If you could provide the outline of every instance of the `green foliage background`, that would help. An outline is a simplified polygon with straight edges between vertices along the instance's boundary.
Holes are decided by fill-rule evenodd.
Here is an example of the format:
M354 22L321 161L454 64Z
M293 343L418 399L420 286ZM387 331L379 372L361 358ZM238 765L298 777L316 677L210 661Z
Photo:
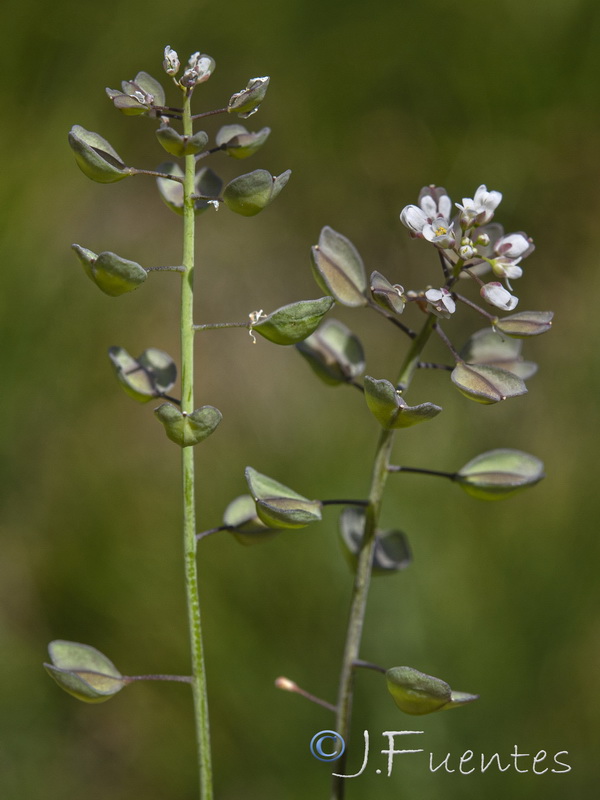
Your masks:
M251 76L270 74L273 84L253 127L272 126L272 137L247 168L293 169L290 184L270 210L251 220L221 211L200 220L198 320L243 320L249 311L320 295L310 276L308 252L325 223L352 237L370 268L411 287L438 280L436 259L399 224L398 213L427 182L445 186L456 201L484 183L505 193L498 217L508 230L526 230L538 244L518 287L522 308L555 308L555 331L530 343L527 354L542 364L528 395L497 407L477 407L453 391L443 373L421 375L412 397L444 405L440 419L399 436L397 462L451 470L491 446L519 447L543 457L549 477L535 490L501 504L481 504L449 486L411 475L391 479L384 520L408 531L416 558L410 571L374 584L362 656L387 665L407 664L449 680L453 687L482 694L474 706L414 721L395 710L377 673L360 675L355 716L357 760L365 727L372 736L369 770L347 787L349 800L592 797L598 738L600 636L597 519L598 276L600 8L594 0L497 0L484 2L316 0L196 2L7 0L0 11L2 27L1 335L0 792L4 800L154 800L195 798L194 744L187 689L176 685L136 685L105 706L86 707L58 691L41 669L47 640L64 637L96 645L126 673L187 670L187 650L179 532L179 456L148 408L130 403L112 378L105 350L116 343L137 353L152 345L177 353L177 279L156 274L138 293L115 300L102 295L88 283L68 245L75 241L97 251L109 249L147 265L178 262L179 224L142 178L112 186L92 185L76 168L65 137L74 122L104 135L124 158L152 168L163 159L150 122L117 114L102 92L143 69L160 76L163 46L170 43L182 55L200 49L217 59L217 72L196 97L208 108L219 106ZM308 741L333 722L327 712L272 687L282 673L319 695L334 699L351 578L339 553L333 509L322 524L247 550L222 534L200 548L218 800L327 797L330 767L309 756ZM311 497L364 496L378 427L357 393L320 385L292 349L250 343L244 330L204 334L199 343L197 397L222 409L225 423L199 450L201 525L216 525L228 500L245 490L242 470L248 463ZM384 764L382 730L425 730L405 745L457 760L467 748L488 755L568 751L569 774L527 773L430 774L424 756L398 757L392 778L374 772ZM370 313L338 313L367 343L371 375L392 378L401 359L402 339ZM236 165L222 159L223 174L233 177Z

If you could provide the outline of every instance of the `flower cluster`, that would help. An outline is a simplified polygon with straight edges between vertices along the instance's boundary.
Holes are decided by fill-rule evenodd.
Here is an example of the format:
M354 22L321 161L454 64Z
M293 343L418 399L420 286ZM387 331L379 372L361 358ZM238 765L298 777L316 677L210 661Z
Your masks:
M454 204L459 211L452 218L452 202L444 188L431 185L421 189L417 205L408 205L401 211L400 218L413 237L422 238L430 242L443 253L444 260L452 270L452 279L468 275L481 283L480 294L486 302L504 310L513 310L519 301L512 293L511 281L523 276L521 261L535 249L530 237L524 232L505 234L501 225L492 222L495 211L503 198L499 191L489 191L485 185L479 186L472 198L463 198L461 203ZM454 311L453 304L446 302L449 294L448 286L443 289L427 290L436 294L434 302L428 297L430 310L446 317ZM476 275L483 269L490 269L497 280L484 284Z

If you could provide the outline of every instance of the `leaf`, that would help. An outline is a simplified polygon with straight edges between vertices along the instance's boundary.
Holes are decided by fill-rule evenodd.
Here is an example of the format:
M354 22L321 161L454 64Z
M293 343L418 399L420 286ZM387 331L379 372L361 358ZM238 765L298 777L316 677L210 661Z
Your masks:
M125 683L121 674L110 660L101 652L90 646L79 643L62 640L51 641L48 649L52 664L43 664L47 671L60 687L78 699L90 703L104 702L123 688Z
M291 174L291 170L286 171L277 177L273 177L268 171L259 169L233 179L225 188L223 195L223 200L230 210L244 216L252 216L257 214L272 202L287 183Z
M242 495L231 502L227 507L223 516L223 524L233 529L231 533L239 543L248 546L266 541L277 535L282 529L275 528L266 526L257 515L255 501L251 495Z
M271 313L267 317L252 325L252 329L271 342L281 345L288 345L295 344L305 339L314 332L325 315L334 303L334 299L328 296L317 300L301 301L284 306Z
M459 361L451 374L451 379L462 394L471 399L484 404L490 404L527 393L527 389L522 379L512 373L496 367L481 365L470 365Z
M216 143L227 155L237 159L244 159L254 154L265 142L270 134L270 128L266 127L257 132L248 132L242 125L228 125L222 127L217 134L216 139Z
M267 526L279 528L300 528L321 519L321 502L316 500L309 500L288 487L248 466L245 473L248 486L256 504L257 515Z
M494 324L496 329L509 336L520 338L525 338L530 336L539 335L551 329L554 312L550 311L522 311L499 319Z
M160 82L144 71L139 71L133 82L136 84L147 94L152 96L153 100L152 105L159 106L164 106L166 101L165 92Z
M322 229L318 244L311 249L313 272L316 281L322 290L333 296L341 304L351 307L358 307L367 305L368 301L366 296L367 284L364 266L361 257L351 240L327 226Z
M137 263L123 258L111 252L106 251L97 255L91 251L74 244L72 245L89 278L106 294L112 296L117 296L137 289L147 278L147 271Z
M154 413L164 426L168 438L182 447L194 446L210 436L221 422L222 416L221 412L213 406L206 405L187 414L169 403L164 403L156 409Z
M372 575L388 575L406 569L412 561L412 557L407 537L403 532L396 530L389 531L377 531L374 552L372 570ZM355 572L364 535L365 515L364 509L357 507L347 507L342 512L339 519L339 532L344 550L348 557L352 568Z
M220 194L223 183L220 177L210 168L204 167L197 171L195 179L195 193L201 196L194 199L194 209L196 214L205 211L210 205L211 200L220 200ZM157 186L163 200L169 208L179 214L183 215L183 202L184 192L182 183L164 178L157 178ZM184 174L179 165L175 163L164 162L156 170L182 179Z
M365 393L365 399L370 410L382 426L387 429L405 428L432 419L442 411L441 407L429 402L423 403L416 406L409 406L391 383L385 379L377 380L365 375L364 387Z
M75 124L69 133L68 138L70 146L74 152L77 164L86 176L97 182L104 183L113 183L129 176L133 173L122 161L120 157L108 142L97 133L88 131L81 126Z
M509 449L496 449L479 455L470 461L455 475L454 480L469 494L480 499L495 500L507 497L523 489L536 484L544 478L544 466L541 460L531 455L521 451Z
M351 381L361 375L365 366L364 352L360 340L340 321L333 319L326 319L312 335L296 345L297 349L307 361L319 378L329 385L337 385Z
M199 131L191 137L184 136L167 124L163 123L156 131L157 138L162 146L168 153L177 157L182 157L186 155L194 155L202 151L208 142L208 135L203 131Z
M476 700L479 696L462 692L453 692L448 684L442 680L406 666L390 668L386 673L386 680L388 689L396 704L403 712L413 715L421 715L458 706Z
M117 377L126 393L138 402L147 402L151 399L162 396L175 384L177 373L175 362L168 354L155 348L149 348L137 359L133 358L123 347L110 347L109 352L109 357L116 372Z
M512 373L525 380L533 376L537 370L537 364L524 361L521 355L522 342L517 339L506 339L492 328L485 328L473 334L462 349L460 353L466 363L473 364L483 364L500 368Z
M246 118L252 115L258 108L265 96L269 85L269 77L259 77L250 79L245 89L232 95L228 103L228 113L236 112L241 118Z
M371 294L375 302L381 307L387 311L397 315L402 314L406 303L403 287L397 284L393 286L379 271L372 271L370 278L370 288Z

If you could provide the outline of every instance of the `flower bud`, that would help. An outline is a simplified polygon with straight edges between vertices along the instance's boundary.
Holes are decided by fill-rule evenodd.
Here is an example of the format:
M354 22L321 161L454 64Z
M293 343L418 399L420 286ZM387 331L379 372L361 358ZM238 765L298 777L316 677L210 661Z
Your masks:
M480 293L483 299L490 304L498 308L509 311L513 310L518 305L518 298L510 294L510 292L504 288L500 282L491 282L481 287Z

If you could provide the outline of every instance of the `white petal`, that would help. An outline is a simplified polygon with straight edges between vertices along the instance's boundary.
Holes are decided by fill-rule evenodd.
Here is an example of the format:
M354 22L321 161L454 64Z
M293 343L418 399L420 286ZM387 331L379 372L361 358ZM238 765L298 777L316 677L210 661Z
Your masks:
M501 309L509 311L514 309L518 303L518 298L512 295L498 282L492 282L485 285L481 288L480 293L484 300L490 304Z
M431 219L437 216L437 205L435 201L431 195L426 194L421 197L420 201L420 205L423 211L427 217Z
M442 195L439 199L438 206L439 214L445 218L445 219L449 219L451 214L452 208L452 203L448 195Z
M505 257L512 258L522 257L532 247L532 243L526 235L520 232L503 236L495 245L495 252Z
M430 302L435 303L439 301L443 297L443 293L441 289L435 289L431 288L433 289L429 289L425 292L425 296Z
M510 280L520 278L523 273L522 267L517 266L517 261L521 260L513 261L498 259L492 262L492 268L494 273L497 277Z
M427 217L421 209L414 205L408 205L401 211L400 218L403 224L410 229L416 232L422 232L424 226L427 222Z
M442 302L446 309L450 314L454 313L456 309L456 305L454 300L449 292L444 297Z

